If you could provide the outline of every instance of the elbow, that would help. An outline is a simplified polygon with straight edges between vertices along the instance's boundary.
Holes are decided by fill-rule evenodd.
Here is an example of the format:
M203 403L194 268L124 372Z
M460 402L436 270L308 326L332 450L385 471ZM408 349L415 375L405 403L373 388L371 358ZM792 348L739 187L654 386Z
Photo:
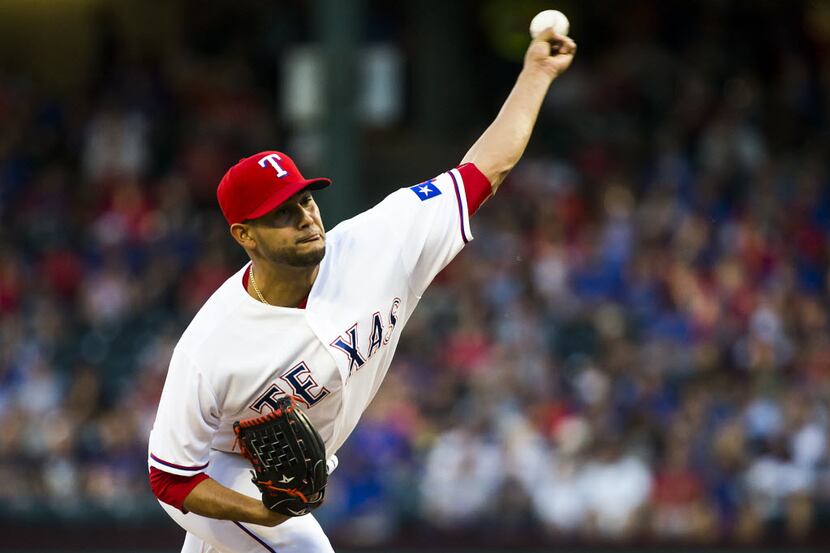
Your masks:
M492 164L483 168L478 164L475 166L486 176L494 191L500 186L515 165L515 162L509 161L505 161L497 164Z
M507 176L512 169L513 165L509 166L509 167L501 169L494 173L492 177L489 179L494 190L500 186Z
M161 501L176 508L185 513L189 512L184 503L195 487L210 477L204 473L200 473L193 476L183 476L167 473L158 469L151 467L149 476L150 486L155 496Z
M516 164L519 159L497 158L495 159L491 157L483 158L476 156L466 156L462 163L472 163L486 177L494 191L496 190Z

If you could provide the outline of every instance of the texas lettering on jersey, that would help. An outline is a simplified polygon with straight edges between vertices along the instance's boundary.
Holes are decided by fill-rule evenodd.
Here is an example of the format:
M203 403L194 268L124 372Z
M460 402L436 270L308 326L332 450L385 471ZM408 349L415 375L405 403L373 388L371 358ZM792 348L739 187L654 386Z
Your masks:
M280 377L281 383L275 382L248 407L261 414L266 407L272 410L277 409L277 400L284 395L292 395L310 409L331 394L330 390L316 382L311 369L305 361L300 361ZM388 344L398 320L397 313L402 299L395 297L388 312L388 324L384 324L384 318L378 310L372 314L371 331L365 353L361 352L359 326L357 322L329 344L346 355L349 363L349 377L384 346Z
M365 355L361 353L359 346L359 331L357 322L329 344L346 354L349 365L348 377L363 366L367 360L373 356L382 346L388 343L397 321L397 311L401 302L400 298L395 298L389 311L389 324L386 330L386 334L384 338L384 325L380 312L375 312L372 317L371 330L368 346Z

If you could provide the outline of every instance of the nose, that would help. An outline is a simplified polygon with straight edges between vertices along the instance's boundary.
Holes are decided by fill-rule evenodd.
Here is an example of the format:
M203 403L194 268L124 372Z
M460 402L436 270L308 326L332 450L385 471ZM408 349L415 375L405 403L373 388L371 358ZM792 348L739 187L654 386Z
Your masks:
M313 211L312 207L306 207L300 206L300 213L299 224L300 228L305 228L314 224Z

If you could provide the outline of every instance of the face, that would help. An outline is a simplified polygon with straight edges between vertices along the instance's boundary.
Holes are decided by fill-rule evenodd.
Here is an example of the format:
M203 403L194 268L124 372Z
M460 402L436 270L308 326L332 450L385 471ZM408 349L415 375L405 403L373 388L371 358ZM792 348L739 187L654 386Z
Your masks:
M325 232L318 207L313 198L311 192L306 190L296 194L277 208L259 218L246 222L252 238L256 241L256 250L263 257L277 264L299 267L313 267L321 262L325 254Z

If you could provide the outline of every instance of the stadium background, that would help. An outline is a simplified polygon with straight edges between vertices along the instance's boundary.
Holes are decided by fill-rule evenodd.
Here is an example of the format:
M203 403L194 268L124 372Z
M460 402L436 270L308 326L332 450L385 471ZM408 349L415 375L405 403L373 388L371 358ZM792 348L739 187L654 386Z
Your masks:
M435 549L573 546L817 547L830 541L830 345L828 310L830 211L827 164L830 92L830 3L793 1L599 2L513 0L144 2L136 0L2 0L0 8L0 550L177 550L182 534L155 503L146 481L146 440L172 347L182 329L212 290L243 262L215 204L214 188L225 169L244 154L273 147L295 154L305 175L330 175L338 185L318 195L329 228L400 186L420 182L454 165L494 116L519 70L529 19L540 9L556 7L568 13L580 51L572 69L553 85L527 153L499 193L472 222L476 239L434 283L406 330L387 382L344 449L319 518L337 546L348 550Z

